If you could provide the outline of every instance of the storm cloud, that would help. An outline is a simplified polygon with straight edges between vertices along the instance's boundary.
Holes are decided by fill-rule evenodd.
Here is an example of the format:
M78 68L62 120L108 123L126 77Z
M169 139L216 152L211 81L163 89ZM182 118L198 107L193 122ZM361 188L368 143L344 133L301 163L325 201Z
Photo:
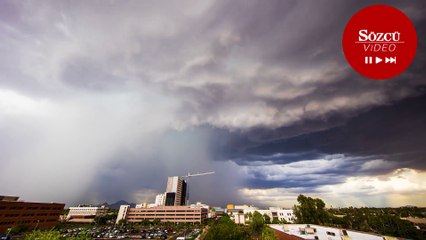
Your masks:
M326 198L330 204L379 206L418 205L426 190L420 186L425 179L426 75L425 71L426 7L424 1L381 1L404 11L416 27L419 43L415 60L403 74L387 81L372 81L357 74L346 62L341 47L341 38L345 25L352 15L370 3L354 1L270 1L125 1L91 2L82 1L0 2L0 180L0 193L20 195L29 200L61 201L69 204L124 200L135 202L152 201L155 194L164 191L167 176L183 175L188 172L215 171L215 175L191 179L191 201L201 201L220 206L228 202L291 206L299 192ZM405 178L407 192L397 188ZM354 189L347 194L342 192L348 185Z

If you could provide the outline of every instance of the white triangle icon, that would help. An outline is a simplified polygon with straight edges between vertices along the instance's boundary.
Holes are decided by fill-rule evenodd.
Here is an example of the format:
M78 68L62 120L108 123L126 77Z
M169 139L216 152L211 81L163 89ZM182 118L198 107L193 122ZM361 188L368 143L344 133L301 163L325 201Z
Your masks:
M375 62L376 64L382 62L383 60L381 58L377 57L375 57Z

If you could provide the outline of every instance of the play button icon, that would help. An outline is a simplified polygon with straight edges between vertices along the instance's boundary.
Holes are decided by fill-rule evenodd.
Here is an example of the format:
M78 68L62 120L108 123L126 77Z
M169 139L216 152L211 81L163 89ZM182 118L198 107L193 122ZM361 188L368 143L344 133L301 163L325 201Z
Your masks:
M381 58L377 57L375 57L375 62L376 64L382 62L383 60Z

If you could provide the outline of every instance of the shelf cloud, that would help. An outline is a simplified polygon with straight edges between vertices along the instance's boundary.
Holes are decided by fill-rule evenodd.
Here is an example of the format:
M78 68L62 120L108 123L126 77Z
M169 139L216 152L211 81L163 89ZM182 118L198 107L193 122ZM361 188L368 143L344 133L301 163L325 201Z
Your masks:
M67 1L0 1L0 8L0 151L0 190L2 194L21 195L24 199L65 202L69 204L110 202L124 199L130 202L145 201L164 190L167 176L214 170L216 174L190 180L191 201L202 201L215 205L223 205L229 202L291 206L300 192L325 197L330 205L348 205L331 197L352 186L359 186L346 194L347 203L365 206L392 206L420 204L418 195L424 196L425 189L418 187L425 179L425 127L426 119L425 44L420 40L426 37L426 7L421 0L406 4L395 1L385 2L404 11L416 27L419 44L414 62L402 75L387 81L374 81L364 78L352 70L346 62L341 47L341 37L345 24L356 11L366 6L367 2L315 1L187 1L111 1L105 2ZM403 181L411 191L401 191L393 186Z

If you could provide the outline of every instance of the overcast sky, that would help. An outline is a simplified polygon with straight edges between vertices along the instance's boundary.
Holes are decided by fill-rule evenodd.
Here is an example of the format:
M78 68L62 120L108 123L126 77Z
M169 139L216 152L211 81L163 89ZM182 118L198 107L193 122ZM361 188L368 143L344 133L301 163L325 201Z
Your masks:
M350 68L342 53L341 40L343 29L351 16L370 2L350 1L214 1L207 1L0 1L0 194L17 195L28 201L55 201L69 204L112 202L122 199L131 202L153 201L155 195L165 190L167 176L183 175L189 172L216 171L214 175L192 178L189 183L191 201L201 201L214 205L237 203L291 207L300 193L324 199L329 206L386 206L423 205L426 194L426 45L426 1L385 1L402 10L413 22L417 30L419 42L415 61L403 74L388 81L375 81L362 77Z

